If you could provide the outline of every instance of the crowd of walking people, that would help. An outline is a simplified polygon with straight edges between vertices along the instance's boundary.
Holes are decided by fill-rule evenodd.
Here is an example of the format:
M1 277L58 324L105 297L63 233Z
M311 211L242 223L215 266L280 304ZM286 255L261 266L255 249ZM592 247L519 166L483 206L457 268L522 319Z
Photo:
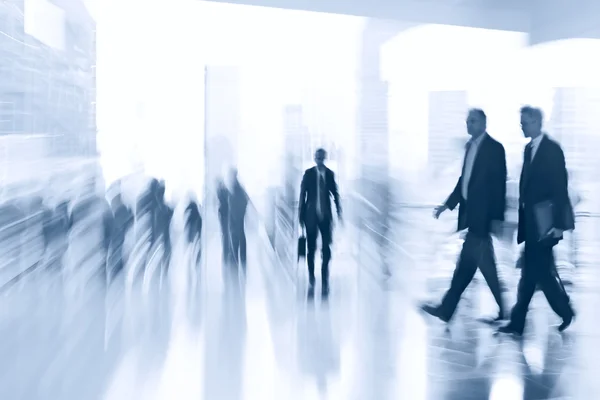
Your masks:
M50 268L59 270L66 276L84 279L65 279L65 282L75 282L79 285L97 277L109 284L123 275L133 255L137 256L136 268L129 268L130 274L141 275L152 258L159 254L157 274L164 274L168 272L172 249L172 224L174 209L165 199L165 182L152 178L133 203L126 201L120 182L116 182L104 192L98 190L97 179L91 178L78 188L79 193L70 197L66 194L58 201L49 195L45 197L38 194L18 194L12 197L6 196L0 207L0 240L3 244L2 256L6 272L0 285L9 286L17 282L29 273L39 268ZM195 262L199 265L202 228L202 214L198 202L191 198L184 207L183 237L188 247L196 249Z

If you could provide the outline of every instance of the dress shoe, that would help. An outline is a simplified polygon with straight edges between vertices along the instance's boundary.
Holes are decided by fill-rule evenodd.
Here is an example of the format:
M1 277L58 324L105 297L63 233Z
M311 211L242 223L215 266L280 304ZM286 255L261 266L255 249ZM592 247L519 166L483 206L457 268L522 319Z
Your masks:
M431 306L433 305L423 304L425 305L421 305L420 309L424 312L432 316L437 318L446 323L449 322L449 318L447 318L443 316L439 309L439 307Z
M567 318L563 319L563 321L559 326L557 329L558 329L558 331L562 333L563 332L571 325L575 317L575 316L574 312L572 315Z

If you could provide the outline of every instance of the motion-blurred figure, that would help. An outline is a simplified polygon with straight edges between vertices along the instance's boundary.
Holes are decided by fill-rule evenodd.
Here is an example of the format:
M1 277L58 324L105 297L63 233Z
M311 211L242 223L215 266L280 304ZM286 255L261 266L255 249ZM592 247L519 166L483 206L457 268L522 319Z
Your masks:
M235 168L230 171L231 189L229 200L229 230L231 243L232 261L236 266L241 265L244 271L246 268L246 247L245 220L249 199L247 194L238 179L238 172Z
M127 255L124 250L126 237L133 225L133 213L123 202L122 193L119 191L112 200L111 207L114 218L113 231L112 229L110 248L107 270L107 277L109 283L122 271L127 260Z
M307 245L307 262L308 266L310 291L314 290L315 281L314 266L315 255L318 235L321 234L322 250L322 263L321 274L323 295L327 295L329 291L329 264L331 257L331 249L333 225L333 215L331 205L331 197L332 195L337 211L338 219L342 220L342 210L334 172L325 166L325 161L328 153L323 149L317 149L314 158L316 166L305 171L301 182L299 208L299 219L300 225L306 227Z
M104 196L104 191L100 194L93 176L85 183L81 196L74 201L70 215L70 226L68 234L68 249L63 268L63 285L66 303L64 323L63 329L70 331L84 320L95 319L90 317L88 306L93 298L104 298L106 287L106 272L109 247L113 228L113 215L107 200Z
M69 216L69 205L68 200L60 200L56 206L49 205L45 210L44 223L44 233L46 253L50 268L62 268L63 256L67 250L68 246Z
M512 311L509 324L499 329L501 332L519 335L523 333L529 304L537 287L541 289L554 312L564 320L558 329L562 332L570 326L575 315L566 292L556 269L553 249L563 238L563 232L574 229L574 217L568 191L568 177L564 154L560 145L545 135L542 131L543 114L539 109L526 106L521 109L521 124L524 136L531 139L524 152L524 159L520 182L518 238L518 243L525 243L516 303ZM550 202L552 213L551 230L544 235L540 235L539 229L540 215L536 212L544 202Z
M103 195L99 195L96 191L96 182L93 177L85 184L82 195L74 202L70 215L69 242L69 262L71 272L81 271L83 280L79 282L84 284L101 272L105 272L107 257L113 231L113 214L108 202Z
M486 123L487 119L483 110L473 109L469 112L466 122L468 133L471 137L466 147L462 173L453 191L444 204L436 208L434 215L436 219L447 209L453 210L460 203L457 231L468 230L450 286L439 306L424 305L421 307L423 311L446 322L452 318L463 293L471 282L478 268L484 277L499 308L499 313L494 321L504 320L504 308L492 241L490 233L500 234L505 216L507 168L504 147L487 133Z
M158 190L159 183L157 179L152 179L149 184L148 187L139 197L136 204L135 215L135 220L136 242L145 242L152 243L154 232L153 234L154 215L156 207L156 194Z
M221 229L222 243L222 257L224 263L230 263L232 258L231 241L229 229L229 212L230 208L229 201L230 193L222 179L218 179L217 182L217 189L218 209L219 221Z
M201 239L203 222L198 204L195 200L191 200L185 210L185 234L188 245L192 247L194 250L195 255L193 257L196 261L196 267L199 264L201 255Z
M153 242L162 244L164 247L164 256L163 260L164 264L167 268L170 260L172 247L170 231L174 210L165 201L165 181L160 181L156 191L153 230Z

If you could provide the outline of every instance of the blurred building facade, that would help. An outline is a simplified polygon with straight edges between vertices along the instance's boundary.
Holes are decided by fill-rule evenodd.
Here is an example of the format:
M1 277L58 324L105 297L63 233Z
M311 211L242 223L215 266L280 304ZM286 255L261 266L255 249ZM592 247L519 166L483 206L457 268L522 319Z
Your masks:
M0 62L0 135L36 135L37 139L43 136L49 157L95 156L96 152L96 35L95 22L88 12L82 0L61 0L45 1L9 0L0 3Z
M468 106L467 103L467 91L434 91L429 93L428 134L428 166L434 175L443 174L443 170L459 160L462 162L461 156L463 153L464 145L468 139L464 121Z
M595 181L595 177L600 170L600 160L598 156L600 149L600 117L595 110L600 101L600 88L556 88L554 95L553 111L550 117L550 130L555 138L560 141L565 153L567 165L572 172L580 179L591 182Z

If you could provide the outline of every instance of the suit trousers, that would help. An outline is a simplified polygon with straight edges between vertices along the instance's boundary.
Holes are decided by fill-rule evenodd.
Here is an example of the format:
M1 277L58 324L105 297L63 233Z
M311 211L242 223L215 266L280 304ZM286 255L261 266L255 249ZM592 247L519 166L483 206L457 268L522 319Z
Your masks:
M455 312L457 306L463 293L471 282L478 268L486 281L499 308L500 313L504 312L500 283L499 281L491 236L481 237L468 232L466 236L451 282L451 284L443 299L439 308L440 314L445 320L450 320Z
M237 266L241 265L242 268L246 269L246 239L244 221L232 221L230 225L231 247L232 262Z
M317 240L319 233L321 234L322 250L322 258L321 277L323 286L327 286L329 282L329 263L331 259L332 227L332 222L330 218L325 218L306 225L307 249L307 260L310 284L314 286L315 280L315 276L314 272L315 266L315 256L317 244Z
M523 262L521 270L521 276L518 287L517 297L517 301L512 310L510 324L517 332L523 332L529 305L537 287L541 289L553 311L562 318L566 319L573 316L573 310L570 303L570 299L557 272L553 252L553 246L548 244L537 242L526 242L522 258Z
M222 247L222 258L224 263L230 263L232 258L232 253L230 231L228 217L227 215L219 214L219 220L221 229Z

